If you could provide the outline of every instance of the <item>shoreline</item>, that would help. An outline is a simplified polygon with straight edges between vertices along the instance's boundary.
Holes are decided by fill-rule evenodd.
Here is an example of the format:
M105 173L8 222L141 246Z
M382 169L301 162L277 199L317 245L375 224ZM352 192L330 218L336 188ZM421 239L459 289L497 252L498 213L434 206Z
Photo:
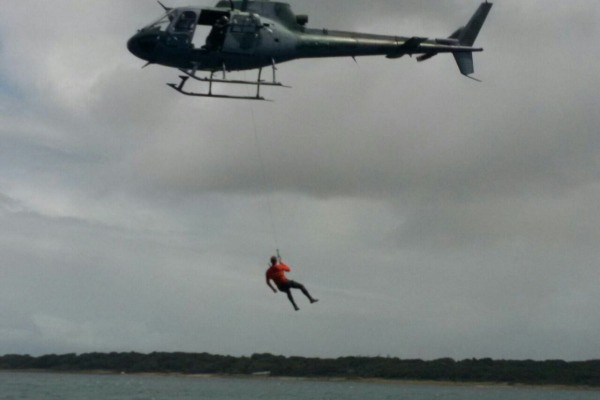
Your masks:
M419 380L409 379L405 380L401 379L337 377L314 377L292 376L275 376L264 373L250 374L189 374L174 372L148 372L130 373L108 370L70 371L61 371L37 369L23 370L0 370L0 373L21 373L83 375L100 375L154 377L173 377L195 379L228 379L251 380L276 380L326 382L354 383L365 384L376 384L416 386L469 387L530 389L551 390L570 391L595 391L600 392L600 387L577 385L551 384L535 384L500 382L453 381Z

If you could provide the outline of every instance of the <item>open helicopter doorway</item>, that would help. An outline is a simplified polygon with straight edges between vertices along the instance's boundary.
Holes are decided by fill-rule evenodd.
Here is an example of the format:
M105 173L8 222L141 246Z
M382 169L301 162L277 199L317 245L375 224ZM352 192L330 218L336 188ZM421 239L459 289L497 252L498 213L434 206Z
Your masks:
M208 26L198 25L193 38L192 43L195 49L199 49L203 48L206 44L206 40L211 31L211 27Z
M230 18L230 12L225 10L203 9L198 18L196 30L192 42L196 49L200 49L219 50L223 46L228 25Z

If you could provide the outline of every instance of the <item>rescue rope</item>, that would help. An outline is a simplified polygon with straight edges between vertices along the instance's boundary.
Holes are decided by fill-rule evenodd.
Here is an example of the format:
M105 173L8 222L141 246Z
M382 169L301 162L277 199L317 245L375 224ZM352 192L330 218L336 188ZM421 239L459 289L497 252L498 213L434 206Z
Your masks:
M267 197L267 202L268 210L270 218L272 234L278 258L281 259L279 251L279 245L274 213L273 208L273 203L271 197L270 188L268 182L265 165L262 154L255 115L253 107L254 106L250 105L250 110L252 121L255 143L257 150L257 154L260 166L263 184L263 191Z

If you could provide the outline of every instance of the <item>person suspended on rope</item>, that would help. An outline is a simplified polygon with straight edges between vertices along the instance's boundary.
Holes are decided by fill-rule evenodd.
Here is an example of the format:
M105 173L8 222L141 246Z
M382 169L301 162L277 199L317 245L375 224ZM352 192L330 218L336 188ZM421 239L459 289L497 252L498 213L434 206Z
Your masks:
M282 262L280 258L273 256L270 260L271 264L269 269L266 272L266 282L275 294L277 291L272 285L270 281L274 281L280 292L286 293L295 310L298 311L299 309L295 302L291 292L291 288L301 290L304 295L309 299L311 303L316 303L318 299L313 298L309 293L303 284L286 278L285 272L290 272L290 268Z

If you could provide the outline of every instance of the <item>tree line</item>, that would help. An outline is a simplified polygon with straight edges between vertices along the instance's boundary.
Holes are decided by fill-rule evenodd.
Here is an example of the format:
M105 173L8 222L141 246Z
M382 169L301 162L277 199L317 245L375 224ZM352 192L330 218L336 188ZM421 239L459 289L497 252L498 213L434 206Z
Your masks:
M402 359L390 357L343 357L335 359L278 356L270 354L255 354L249 357L239 357L215 355L206 353L158 352L147 354L132 352L113 353L53 354L36 357L28 355L0 355L0 370L36 370L64 372L106 371L118 373L166 373L199 374L252 375L256 374L285 377L372 379L445 381L456 382L480 382L543 385L575 385L600 387L600 360L569 362L558 360L537 361L529 360L493 360L489 358L457 360L449 358L426 361L418 359Z

